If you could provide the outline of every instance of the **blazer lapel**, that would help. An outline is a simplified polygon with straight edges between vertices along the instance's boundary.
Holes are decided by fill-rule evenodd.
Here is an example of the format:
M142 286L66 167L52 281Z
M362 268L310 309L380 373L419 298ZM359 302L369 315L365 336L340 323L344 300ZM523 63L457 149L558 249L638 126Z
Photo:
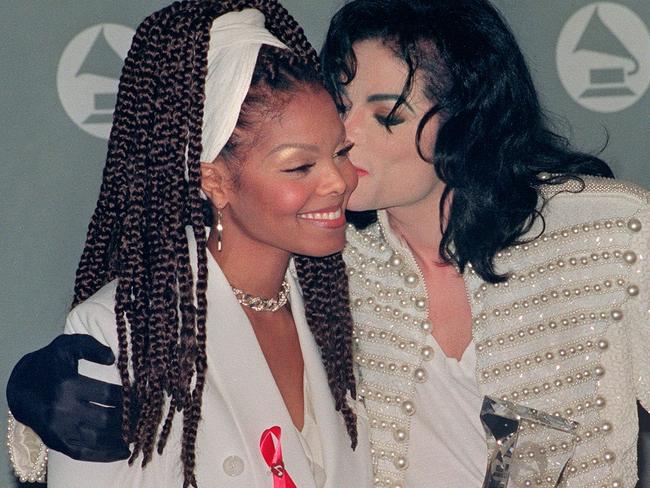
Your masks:
M327 478L326 487L336 487L349 486L354 475L354 466L359 467L358 463L350 462L355 458L355 454L350 448L350 440L342 416L336 411L334 402L322 362L321 354L306 320L304 313L295 313L296 310L304 310L304 304L295 270L292 263L288 275L291 279L291 304L298 333L303 356L306 377L310 385L312 406L322 441L323 463ZM359 443L362 450L365 444Z
M214 388L216 392L210 391L210 395L218 395L231 413L252 464L258 467L256 471L259 485L271 487L273 482L259 449L259 443L262 432L272 426L279 425L282 429L282 450L286 469L299 488L314 488L313 476L296 431L274 379L258 343L248 318L237 301L228 282L214 259L208 251L208 292L207 331L208 382L205 393ZM296 316L304 316L299 306L293 309Z

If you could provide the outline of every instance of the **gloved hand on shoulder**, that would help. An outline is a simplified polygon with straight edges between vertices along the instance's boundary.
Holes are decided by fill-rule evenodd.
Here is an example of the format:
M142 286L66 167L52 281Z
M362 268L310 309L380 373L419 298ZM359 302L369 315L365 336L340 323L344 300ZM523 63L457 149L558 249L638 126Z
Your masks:
M122 387L80 375L77 368L80 359L107 365L113 364L115 360L113 352L89 335L60 335L47 346L24 356L13 369L6 390L9 407L16 420L32 428L49 448L61 452L74 459L97 462L110 462L127 458L130 454L128 447L122 439L121 429L122 415Z

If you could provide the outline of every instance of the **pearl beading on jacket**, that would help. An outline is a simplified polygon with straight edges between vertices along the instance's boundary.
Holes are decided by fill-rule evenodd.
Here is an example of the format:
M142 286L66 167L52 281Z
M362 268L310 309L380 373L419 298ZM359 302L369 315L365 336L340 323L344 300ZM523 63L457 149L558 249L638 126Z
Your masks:
M632 487L636 471L635 454L628 451L635 446L635 400L635 373L647 384L650 363L637 354L627 358L627 347L644 347L628 340L631 333L648 337L649 332L643 329L645 289L642 285L648 245L647 225L650 215L647 192L634 186L587 177L585 192L549 204L545 212L548 227L541 236L537 227L530 231L530 241L499 252L494 263L500 272L507 272L508 280L497 284L484 283L470 267L464 275L473 316L473 334L477 355L477 381L482 392L575 420L580 424L575 454L567 467L565 487ZM376 487L404 488L405 474L409 468L408 443L411 417L418 408L413 399L418 384L428 380L422 363L434 354L424 342L432 327L426 316L427 296L422 277L410 252L387 227L384 213L379 222L362 231L349 228L346 254L351 284L356 346L355 361L359 369L359 391L369 415ZM548 437L521 455L551 457L565 448ZM603 192L614 199L614 205L585 210L568 208L584 199L585 206L598 200ZM545 486L553 473L539 473L524 482L524 486ZM540 435L535 427L524 426L521 439L534 439ZM577 189L572 181L560 187L550 187L542 192L547 196L560 190ZM650 390L640 399L648 406ZM634 372L623 366L634 362Z
M21 483L44 483L46 478L48 454L48 449L35 434L31 430L24 426L20 425L23 437L29 436L31 438L28 443L30 447L37 447L33 452L31 449L27 456L22 456L16 452L18 445L16 439L18 424L10 411L8 413L7 445L10 463L13 468L16 475Z

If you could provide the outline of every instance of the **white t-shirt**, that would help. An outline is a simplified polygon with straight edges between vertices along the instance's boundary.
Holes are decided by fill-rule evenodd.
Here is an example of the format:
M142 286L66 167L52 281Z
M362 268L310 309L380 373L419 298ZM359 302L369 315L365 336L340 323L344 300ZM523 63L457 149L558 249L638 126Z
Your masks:
M410 488L480 488L483 483L487 462L487 448L484 431L479 417L482 402L475 376L476 355L473 341L469 344L460 361L446 356L433 337L429 335L427 342L435 351L432 361L424 361L422 365L427 371L428 381L417 385L415 403L420 406L411 420L409 459L411 467L407 472L406 485Z

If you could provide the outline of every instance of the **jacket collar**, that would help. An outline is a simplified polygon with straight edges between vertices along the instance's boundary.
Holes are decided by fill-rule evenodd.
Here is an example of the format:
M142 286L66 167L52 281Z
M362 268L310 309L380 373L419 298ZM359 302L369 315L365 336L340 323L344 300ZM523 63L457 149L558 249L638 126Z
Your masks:
M299 434L293 423L247 317L237 300L225 276L212 255L207 252L208 276L207 342L208 380L205 391L214 389L231 412L245 445L249 460L259 460L256 471L261 485L270 484L271 480L259 450L259 443L262 432L272 426L279 425L282 429L282 446L285 465L294 482L301 488L315 488L313 475L299 438ZM358 466L369 467L371 462L366 454L359 457L359 450L368 450L367 442L360 442L356 453L341 447L351 445L341 414L336 411L319 350L305 318L303 299L293 260L285 276L290 286L290 303L303 357L306 378L310 386L311 400L321 437L324 468L327 476L326 486L345 486ZM196 245L190 231L188 240L193 263L196 263ZM368 435L364 428L360 428L360 440ZM366 463L359 461L368 458Z

